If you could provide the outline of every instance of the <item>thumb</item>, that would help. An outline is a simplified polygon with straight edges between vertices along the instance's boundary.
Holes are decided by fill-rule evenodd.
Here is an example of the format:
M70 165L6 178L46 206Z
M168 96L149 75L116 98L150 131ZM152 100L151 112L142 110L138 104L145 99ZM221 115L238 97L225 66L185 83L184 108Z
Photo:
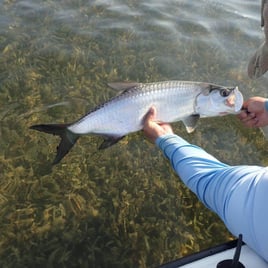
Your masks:
M152 106L149 110L145 117L145 123L147 123L149 121L154 121L154 120L156 117L156 110L155 106Z
M245 100L247 101L244 101L242 108L242 109L247 110L248 106L249 106L250 100Z
M153 106L152 106L144 117L143 124L143 128L145 129L150 128L156 117L156 108Z

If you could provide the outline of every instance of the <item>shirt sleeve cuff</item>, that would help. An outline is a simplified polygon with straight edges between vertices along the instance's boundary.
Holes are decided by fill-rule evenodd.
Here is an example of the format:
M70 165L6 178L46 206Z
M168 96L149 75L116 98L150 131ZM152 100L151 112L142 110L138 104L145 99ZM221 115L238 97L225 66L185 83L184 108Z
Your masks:
M266 111L268 111L268 99L266 99L264 105Z

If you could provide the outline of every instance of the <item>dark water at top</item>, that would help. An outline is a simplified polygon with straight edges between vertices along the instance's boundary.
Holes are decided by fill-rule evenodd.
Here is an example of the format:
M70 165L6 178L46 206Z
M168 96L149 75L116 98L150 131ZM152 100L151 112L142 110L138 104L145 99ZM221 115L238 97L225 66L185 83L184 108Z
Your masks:
M152 267L190 253L229 240L231 236L216 216L199 203L194 195L183 186L159 151L139 134L131 135L112 148L99 152L97 148L102 139L95 137L83 137L59 166L51 167L58 141L56 137L40 134L27 129L30 125L38 123L71 122L96 105L117 93L105 86L112 81L130 81L149 82L174 79L212 82L228 86L238 86L246 98L255 95L267 96L267 75L257 80L250 80L246 73L248 60L262 42L264 36L260 26L260 1L216 1L208 0L198 1L178 0L162 1L158 0L136 1L85 1L81 0L43 1L7 1L0 1L0 231L0 258L4 267L109 267ZM202 119L195 134L188 135L181 124L174 124L174 130L190 141L201 146L223 161L232 164L268 164L267 143L259 130L245 129L233 115L224 118Z

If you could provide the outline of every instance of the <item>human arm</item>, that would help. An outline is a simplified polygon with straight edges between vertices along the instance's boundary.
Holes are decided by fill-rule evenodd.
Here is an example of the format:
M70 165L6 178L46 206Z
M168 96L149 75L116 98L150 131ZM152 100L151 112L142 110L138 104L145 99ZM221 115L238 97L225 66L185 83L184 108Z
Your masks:
M238 116L238 117L242 122L245 126L252 127L263 127L268 125L268 99L261 97L252 97L250 98L244 102L243 107L244 108Z
M268 223L268 212L265 206L268 201L268 169L264 167L254 166L230 166L221 162L197 146L190 144L186 141L172 132L172 128L167 124L159 124L154 121L156 111L153 107L145 119L144 124L144 132L148 138L156 143L170 161L174 169L183 181L198 197L206 206L218 214L232 234L236 236L242 233L244 242L245 242L268 262L268 233L267 229Z
M187 142L178 136L170 134L157 138L156 143L170 161L174 169L186 186L192 190L203 204L216 213L221 218L228 229L234 236L243 235L243 241L257 253L268 261L268 233L267 229L268 223L268 213L265 205L268 201L268 168L257 166L230 166L221 162L200 148Z

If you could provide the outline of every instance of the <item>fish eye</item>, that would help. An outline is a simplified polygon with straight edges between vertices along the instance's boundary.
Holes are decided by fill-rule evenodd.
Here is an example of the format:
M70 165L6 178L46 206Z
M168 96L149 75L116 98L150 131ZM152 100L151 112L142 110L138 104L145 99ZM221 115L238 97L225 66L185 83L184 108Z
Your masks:
M220 90L220 94L222 97L226 97L229 96L230 92L230 90L228 89L222 89Z

